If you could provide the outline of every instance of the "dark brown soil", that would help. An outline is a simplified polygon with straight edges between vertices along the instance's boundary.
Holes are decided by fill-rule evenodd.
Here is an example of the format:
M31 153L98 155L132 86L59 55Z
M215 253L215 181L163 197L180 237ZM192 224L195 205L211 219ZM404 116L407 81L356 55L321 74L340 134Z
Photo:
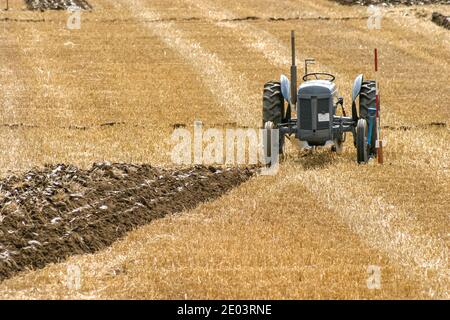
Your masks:
M366 5L364 6L373 5L386 5L390 6L395 5L418 5L441 4L450 4L450 0L332 0L344 5Z
M446 16L437 12L433 12L432 17L432 21L438 25L443 27L447 29L450 29L450 16Z
M167 170L146 165L116 164L93 164L92 169L82 170L70 165L55 165L32 171L20 176L12 176L0 181L0 281L26 269L41 268L50 263L62 261L71 255L94 252L111 244L130 230L164 216L195 207L201 203L216 198L250 178L255 170L246 168L217 168L200 166L176 170Z
M66 10L70 7L76 6L84 10L89 10L93 7L85 0L25 0L28 9L31 10Z

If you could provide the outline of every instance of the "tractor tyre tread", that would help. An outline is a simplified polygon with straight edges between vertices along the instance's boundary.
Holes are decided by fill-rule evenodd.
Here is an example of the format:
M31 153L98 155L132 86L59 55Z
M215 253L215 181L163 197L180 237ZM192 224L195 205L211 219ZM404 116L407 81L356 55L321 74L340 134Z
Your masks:
M271 121L275 126L279 124L283 121L284 115L284 102L283 97L281 91L281 86L280 82L276 81L269 81L264 85L263 98L263 127L266 122Z
M368 151L366 137L367 137L368 125L367 121L364 119L359 119L357 125L356 131L356 135L357 161L359 163L367 163L368 159Z
M376 82L373 80L363 81L361 88L360 94L359 113L359 117L366 119L368 126L369 122L369 108L376 108ZM374 125L372 129L372 134L370 143L371 145L369 152L371 155L376 154L377 125Z

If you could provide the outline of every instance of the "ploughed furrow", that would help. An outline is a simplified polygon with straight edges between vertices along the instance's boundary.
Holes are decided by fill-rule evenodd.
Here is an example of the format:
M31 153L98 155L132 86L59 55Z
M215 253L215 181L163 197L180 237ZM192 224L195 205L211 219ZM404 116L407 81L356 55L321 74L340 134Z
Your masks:
M20 176L10 176L0 182L0 203L1 211L0 238L0 281L26 269L41 268L50 263L61 261L72 255L95 252L108 246L132 229L164 216L192 208L203 202L214 199L247 180L253 174L251 169L219 169L211 167L196 167L177 170L168 170L145 165L113 164L94 164L89 170L82 170L72 166L60 165L48 166L40 170L32 170Z
M71 298L94 299L114 298L143 299L238 299L261 299L269 297L273 299L326 298L411 298L426 297L415 279L408 274L402 274L396 265L391 263L384 253L370 247L344 224L337 213L317 202L316 194L310 192L296 179L281 178L278 176L261 176L252 179L219 198L179 215L156 220L149 224L131 232L122 240L116 242L110 247L95 254L75 256L63 263L50 265L45 268L9 279L0 284L0 294L5 298ZM68 267L79 266L82 276L79 290L68 290L65 285ZM367 286L369 264L381 267L381 290L370 290ZM283 165L279 173L281 177L295 177L299 165ZM293 196L302 199L297 202Z
M49 10L66 10L74 7L79 9L88 10L92 9L92 6L85 0L25 0L26 5L29 10L42 10L40 11Z

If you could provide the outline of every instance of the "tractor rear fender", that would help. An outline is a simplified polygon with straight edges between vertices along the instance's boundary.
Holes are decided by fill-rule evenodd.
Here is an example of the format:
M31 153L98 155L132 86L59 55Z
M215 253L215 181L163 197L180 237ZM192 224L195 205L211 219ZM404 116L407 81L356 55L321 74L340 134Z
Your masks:
M361 74L357 76L354 82L352 90L352 102L354 103L356 99L359 95L361 90L363 79L363 74Z
M290 82L286 75L281 75L280 79L281 89L282 95L285 100L289 103L291 98L290 97Z

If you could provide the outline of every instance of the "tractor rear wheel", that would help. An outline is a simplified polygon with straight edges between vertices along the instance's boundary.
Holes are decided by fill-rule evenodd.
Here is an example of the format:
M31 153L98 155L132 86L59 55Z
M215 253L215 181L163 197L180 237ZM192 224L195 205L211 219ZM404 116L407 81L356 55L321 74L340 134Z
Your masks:
M369 108L376 109L376 82L372 80L367 81L363 81L360 93L360 98L359 117L366 119L368 125L370 121L369 116ZM376 120L374 120L373 123L371 137L369 153L371 155L376 155L376 149L377 129Z
M280 82L274 81L269 81L264 85L263 98L263 128L266 122L271 121L275 127L283 121L284 117L284 102L283 97L281 91L281 87Z
M356 132L357 163L367 163L369 158L368 151L368 125L366 120L364 119L359 119L357 125Z

